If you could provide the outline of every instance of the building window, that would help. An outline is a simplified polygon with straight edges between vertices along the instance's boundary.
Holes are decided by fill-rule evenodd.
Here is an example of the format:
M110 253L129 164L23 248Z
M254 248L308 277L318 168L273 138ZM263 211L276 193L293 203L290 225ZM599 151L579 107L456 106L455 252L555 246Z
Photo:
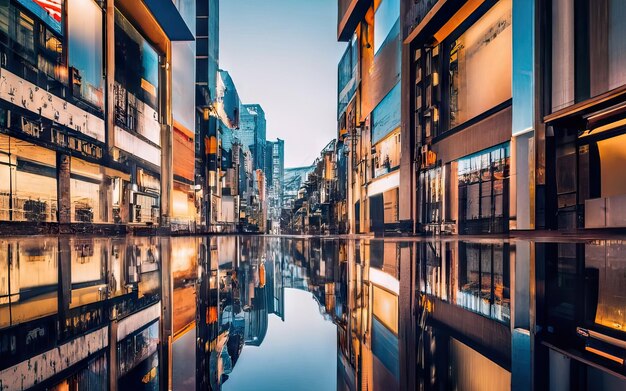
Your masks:
M72 158L71 165L70 190L71 202L71 214L73 222L92 223L98 223L107 222L108 218L108 214L107 207L111 193L108 183L100 171L100 166L86 162L76 158Z
M123 15L116 9L115 20L115 110L115 121L117 125L127 130L138 133L160 146L159 107L159 79L160 57L158 53ZM128 59L137 59L129 62Z
M64 57L64 53L62 40L58 37L50 30L42 25L41 24L40 44L39 42L38 68L50 78L58 81L63 84L67 84L67 75Z
M381 0L375 12L374 21L374 51L376 54L383 45L400 16L400 0Z
M103 21L102 10L94 0L67 0L68 24L69 56L70 71L74 95L88 102L101 110L104 110L103 87L104 83L103 72Z
M511 98L512 68L512 9L511 0L500 0L496 5L460 36L449 45L449 72L450 76L449 93L449 116L450 128L454 127L487 111Z
M558 110L574 103L575 99L574 92L574 0L553 0L552 5L552 80L552 111Z
M423 205L423 224L436 224L442 221L443 188L443 170L440 166L426 171L421 174L422 178L421 182L423 191L423 197L424 201Z
M57 221L57 206L56 154L51 151L12 137L0 135L0 220L14 221L51 222Z
M373 169L374 169L373 177L376 178L394 171L398 169L400 164L400 133L397 131L377 144L375 147L376 153L374 159Z
M400 104L401 100L401 92L400 83L397 83L391 90L380 102L374 109L372 113L372 118L371 143L375 144L386 137L389 134L394 131L400 126L401 120Z
M510 154L508 142L468 157L462 158L458 162L459 204L459 232L467 234L476 233L497 233L506 232L508 225L508 183Z
M338 116L340 116L346 109L349 103L352 99L356 91L356 78L358 66L358 42L357 35L354 34L345 51L338 65Z
M600 94L626 84L626 39L626 8L623 0L601 0L589 2L589 30L590 88L591 96L596 96Z
M34 29L35 25L35 21L25 13L16 9L15 41L15 43L20 50L20 54L27 60L33 64L35 63Z

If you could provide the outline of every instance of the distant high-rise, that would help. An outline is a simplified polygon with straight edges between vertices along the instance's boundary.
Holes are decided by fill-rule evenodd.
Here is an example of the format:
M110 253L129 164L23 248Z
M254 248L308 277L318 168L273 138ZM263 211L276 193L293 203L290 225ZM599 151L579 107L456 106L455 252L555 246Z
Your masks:
M266 124L265 114L263 108L258 104L245 104L241 106L240 115L240 125L239 129L236 133L237 138L241 141L242 144L248 146L253 155L254 169L264 169L265 163Z
M273 222L277 230L279 226L280 214L283 206L282 202L284 194L283 188L284 182L284 140L278 139L275 141L266 141L265 154L265 168L264 168L268 190L267 205L268 203L268 219Z

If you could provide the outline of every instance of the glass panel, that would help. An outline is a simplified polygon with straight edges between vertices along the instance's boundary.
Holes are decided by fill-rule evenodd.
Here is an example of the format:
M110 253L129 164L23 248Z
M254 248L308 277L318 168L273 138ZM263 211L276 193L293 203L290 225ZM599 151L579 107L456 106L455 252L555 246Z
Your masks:
M42 27L38 60L38 68L42 71L49 77L59 81L65 84L67 81L67 71L65 66L63 45L62 40L46 28Z
M32 63L35 63L34 35L34 20L21 11L17 11L17 17L15 41L21 49L21 54Z
M121 13L116 10L115 19L115 56L116 60L115 77L115 117L116 125L140 134L160 146L159 103L159 79L160 57L156 51ZM137 61L127 61L131 58Z
M54 152L8 136L0 135L0 220L44 222L56 221L57 205L56 156Z
M399 133L395 133L376 145L376 158L374 170L374 177L379 177L395 170L400 166L400 140Z
M458 38L450 47L450 58L449 69L451 77L450 90L450 127L456 126L478 115L511 98L512 42L512 11L511 0L501 0L477 22ZM497 57L499 61L492 61Z
M398 19L400 15L400 0L382 0L379 5L375 13L374 22L374 50L376 54L379 50Z
M102 9L92 0L67 0L69 47L69 59L74 90L74 94L94 105L99 109L103 109L103 24Z
M467 187L466 212L466 219L469 220L478 219L480 215L479 208L479 202L480 198L479 196L480 188L479 184L473 184L468 186Z
M574 0L553 0L552 3L552 74L552 110L555 111L574 103L574 8Z

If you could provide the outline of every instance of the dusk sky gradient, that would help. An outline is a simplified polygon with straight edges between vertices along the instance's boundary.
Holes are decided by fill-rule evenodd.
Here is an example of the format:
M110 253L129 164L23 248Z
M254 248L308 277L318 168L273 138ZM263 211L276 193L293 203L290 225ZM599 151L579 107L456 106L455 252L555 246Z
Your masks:
M265 111L267 120L267 138L274 141L277 137L285 140L285 167L311 165L323 147L336 136L337 120L337 64L347 44L336 42L337 19L337 0L221 0L220 5L220 68L229 71L238 91L242 103L259 103Z

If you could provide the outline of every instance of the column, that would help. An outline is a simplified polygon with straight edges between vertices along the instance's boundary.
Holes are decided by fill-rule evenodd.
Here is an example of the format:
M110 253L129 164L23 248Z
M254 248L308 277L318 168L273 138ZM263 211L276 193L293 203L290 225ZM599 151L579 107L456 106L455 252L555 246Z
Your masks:
M60 233L69 232L69 225L71 221L71 206L70 183L71 164L70 160L70 156L62 153L57 153L57 174L58 182L57 189L58 211L58 223L65 228L60 229Z

